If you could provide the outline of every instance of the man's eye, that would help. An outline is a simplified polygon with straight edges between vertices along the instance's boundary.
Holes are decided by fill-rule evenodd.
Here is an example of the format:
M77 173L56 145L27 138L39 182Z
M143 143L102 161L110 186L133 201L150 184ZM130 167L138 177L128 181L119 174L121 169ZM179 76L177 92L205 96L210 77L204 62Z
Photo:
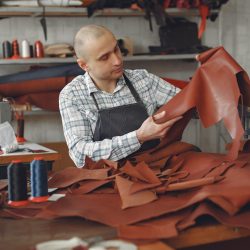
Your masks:
M102 57L99 59L102 61L104 61L108 59L108 55L106 55Z

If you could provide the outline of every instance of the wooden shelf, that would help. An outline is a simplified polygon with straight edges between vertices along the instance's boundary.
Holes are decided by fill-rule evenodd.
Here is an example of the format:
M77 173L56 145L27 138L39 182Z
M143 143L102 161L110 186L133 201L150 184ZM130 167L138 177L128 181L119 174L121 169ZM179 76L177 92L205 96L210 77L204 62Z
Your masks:
M34 58L30 58L32 59L0 59L0 65L27 65L32 64L30 65L37 64L61 64L72 63L76 62L76 58L38 58L40 59ZM176 60L195 59L196 54L177 54L173 55L144 55L128 56L123 58L125 62L142 61L157 61Z
M38 16L43 16L43 7L0 7L0 17L17 17ZM52 17L56 17L60 16L67 17L87 17L87 9L82 7L45 7L45 16ZM128 9L118 9L114 8L110 9L106 8L104 9L95 11L93 17L101 16L114 17L122 17L145 16L145 11L139 11ZM174 16L200 16L198 9L187 9L169 8L165 10L169 15ZM211 13L218 13L218 10L212 10Z

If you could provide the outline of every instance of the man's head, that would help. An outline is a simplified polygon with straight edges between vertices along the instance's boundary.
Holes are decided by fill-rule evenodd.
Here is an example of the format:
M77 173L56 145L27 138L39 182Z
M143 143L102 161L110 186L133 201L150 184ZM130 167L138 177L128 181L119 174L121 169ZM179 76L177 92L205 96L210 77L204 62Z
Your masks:
M88 25L81 28L75 36L74 45L75 52L78 59L77 60L79 66L90 74L94 81L102 81L117 80L123 73L123 67L122 56L115 37L108 29L102 26L96 25Z

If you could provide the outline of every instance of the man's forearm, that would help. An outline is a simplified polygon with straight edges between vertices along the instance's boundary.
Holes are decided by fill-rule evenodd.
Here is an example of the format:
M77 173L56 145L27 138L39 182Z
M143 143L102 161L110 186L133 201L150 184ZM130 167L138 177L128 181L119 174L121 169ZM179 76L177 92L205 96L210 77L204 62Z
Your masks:
M76 142L71 141L72 146L69 145L70 151L70 155L72 159L75 163L77 167L83 167L85 163L85 157L87 156L91 158L92 160L97 161L101 159L107 159L116 161L124 158L131 154L139 149L141 145L137 138L135 131L123 135L114 137L111 139L106 139L102 141L92 142L87 142L83 140Z

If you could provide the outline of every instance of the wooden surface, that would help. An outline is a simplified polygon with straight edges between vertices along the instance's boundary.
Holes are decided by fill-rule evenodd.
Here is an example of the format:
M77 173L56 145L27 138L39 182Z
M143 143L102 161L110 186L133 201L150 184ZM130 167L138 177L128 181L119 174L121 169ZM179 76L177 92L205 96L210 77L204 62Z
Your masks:
M53 171L58 171L68 167L74 167L75 165L74 163L69 156L68 149L66 142L50 142L48 143L44 143L40 144L42 145L49 148L54 150L58 152L59 153L61 157L53 163Z
M22 148L27 148L33 150L44 150L45 152L38 153L32 152L16 152L5 154L0 155L0 165L8 164L13 160L20 160L23 162L30 162L35 158L33 157L39 156L43 157L44 160L49 161L54 161L60 159L61 156L60 155L57 151L50 149L38 144L34 143L27 142L19 146L19 148L24 149Z
M37 243L51 240L62 239L69 239L76 236L83 239L95 236L101 236L105 239L111 239L116 237L116 230L107 226L97 223L85 220L81 218L68 218L53 220L30 220L26 219L22 220L2 219L0 217L0 249L32 249ZM209 223L205 225L191 228L180 233L178 237L167 239L162 242L149 243L145 244L140 244L139 250L146 250L150 249L157 250L178 249L189 248L196 249L200 246L202 250L204 249L204 244L208 244L224 242L228 242L233 248L215 248L218 249L235 249L235 244L237 250L248 249L247 246L244 248L236 242L234 245L228 240L240 240L249 239L249 245L250 243L250 230L236 228L232 228L221 225ZM57 170L70 166L73 166L73 162L69 159L67 147L65 143L49 143L43 145L51 150L48 156L56 160L54 165L58 163ZM33 160L34 154L31 154ZM215 249L213 248L205 248L208 249Z
M6 219L0 218L0 249L30 249L40 242L59 239L69 239L73 237L77 237L84 239L96 236L101 236L105 239L113 239L116 237L116 233L115 229L109 227L101 224L85 220L81 218L67 218L52 220L30 220L26 219L20 220ZM246 237L250 237L250 230L230 228L222 225L214 224L205 225L191 228L184 231L177 237L165 240L163 241L168 245L165 249L179 249L189 247L199 246L199 245L223 241L231 239L238 239ZM159 243L154 243L154 247L150 248L156 250L164 249L164 244L157 242ZM150 249L147 245L143 245L140 249ZM237 250L242 249L238 246ZM146 243L150 245L151 243Z

